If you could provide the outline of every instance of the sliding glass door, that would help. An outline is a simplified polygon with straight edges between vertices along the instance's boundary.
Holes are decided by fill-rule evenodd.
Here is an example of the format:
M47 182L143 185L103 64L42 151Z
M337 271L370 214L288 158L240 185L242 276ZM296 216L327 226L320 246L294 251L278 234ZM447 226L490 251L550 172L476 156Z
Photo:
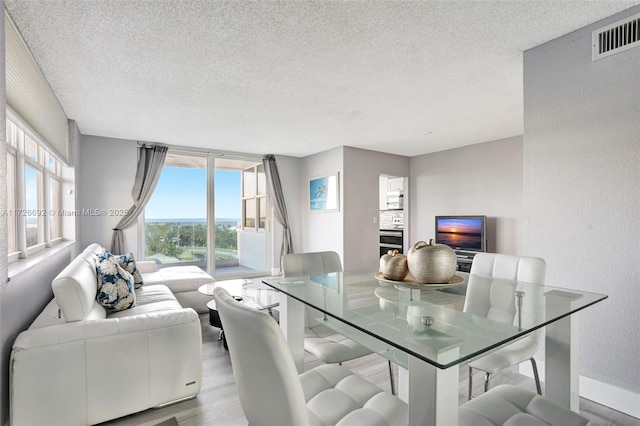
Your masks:
M209 154L184 154L170 150L156 189L145 210L144 229L144 252L147 259L155 261L159 267L182 265L195 265L215 276L228 278L261 275L267 273L269 261L268 203L264 170L260 160L238 157L230 158Z
M268 261L268 242L269 234L266 228L266 188L264 171L261 161L223 158L216 158L214 179L215 233L215 276L245 275L249 274L266 273Z
M208 226L207 215L207 156L179 155L168 153L164 166L155 191L145 210L144 234L146 259L155 261L159 266L194 265L207 270L207 230Z

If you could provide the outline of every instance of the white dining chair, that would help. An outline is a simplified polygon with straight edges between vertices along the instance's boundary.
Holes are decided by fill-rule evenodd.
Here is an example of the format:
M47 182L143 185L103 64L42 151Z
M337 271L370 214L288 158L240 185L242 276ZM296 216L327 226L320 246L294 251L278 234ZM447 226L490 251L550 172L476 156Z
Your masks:
M477 253L473 259L465 299L464 312L484 317L501 322L518 326L518 309L524 311L526 315L541 315L543 310L541 290L545 280L546 268L545 261L540 258L488 253ZM542 395L540 382L536 362L533 356L538 348L541 336L541 331L534 331L522 339L469 363L468 399L472 399L473 369L477 369L485 372L484 391L489 389L490 375L528 360L532 363L537 392ZM517 281L538 284L541 292L531 291L527 294L518 294L515 283ZM492 278L504 279L505 281L491 281Z
M341 366L325 364L299 375L282 333L276 321L266 313L255 310L236 301L223 288L215 288L214 295L220 316L226 332L232 366L241 405L249 425L297 426L312 425L406 425L408 421L408 407L404 402Z
M372 354L371 350L356 342L338 333L313 319L322 316L320 312L307 306L305 310L305 328L304 349L325 363L332 364L338 364ZM342 271L341 261L337 253L333 251L286 254L282 259L282 269L284 277L305 276L315 274L324 274ZM392 366L388 360L391 394L396 394L395 384Z
M585 417L553 402L531 391L512 385L500 385L460 406L459 410L458 426L496 426L500 425L509 426L592 426L596 424Z

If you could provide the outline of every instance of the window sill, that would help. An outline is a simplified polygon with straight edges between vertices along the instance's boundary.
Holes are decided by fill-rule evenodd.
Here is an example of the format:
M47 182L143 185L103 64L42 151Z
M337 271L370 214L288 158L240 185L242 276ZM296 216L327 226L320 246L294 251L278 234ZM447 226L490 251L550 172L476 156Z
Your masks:
M8 276L9 280L13 277L18 275L32 268L51 256L75 244L75 241L63 240L52 247L41 250L25 259L20 259L8 263Z

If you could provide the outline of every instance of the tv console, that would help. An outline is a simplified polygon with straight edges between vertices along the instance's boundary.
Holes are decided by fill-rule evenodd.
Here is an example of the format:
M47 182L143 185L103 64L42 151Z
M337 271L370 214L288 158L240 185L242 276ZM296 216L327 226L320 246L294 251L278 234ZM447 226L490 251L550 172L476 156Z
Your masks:
M455 250L457 259L457 270L461 272L470 272L472 262L474 256L478 253L474 252L471 252L459 250Z

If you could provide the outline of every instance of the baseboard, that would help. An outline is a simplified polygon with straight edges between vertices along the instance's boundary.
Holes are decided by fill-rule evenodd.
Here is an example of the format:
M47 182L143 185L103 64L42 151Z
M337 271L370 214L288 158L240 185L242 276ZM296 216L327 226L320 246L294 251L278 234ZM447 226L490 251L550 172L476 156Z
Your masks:
M579 376L580 397L590 400L626 414L640 419L640 394L635 393L585 376ZM519 373L533 378L533 371L530 362L520 364L519 369ZM545 367L544 362L537 361L540 380L544 382L545 372Z

